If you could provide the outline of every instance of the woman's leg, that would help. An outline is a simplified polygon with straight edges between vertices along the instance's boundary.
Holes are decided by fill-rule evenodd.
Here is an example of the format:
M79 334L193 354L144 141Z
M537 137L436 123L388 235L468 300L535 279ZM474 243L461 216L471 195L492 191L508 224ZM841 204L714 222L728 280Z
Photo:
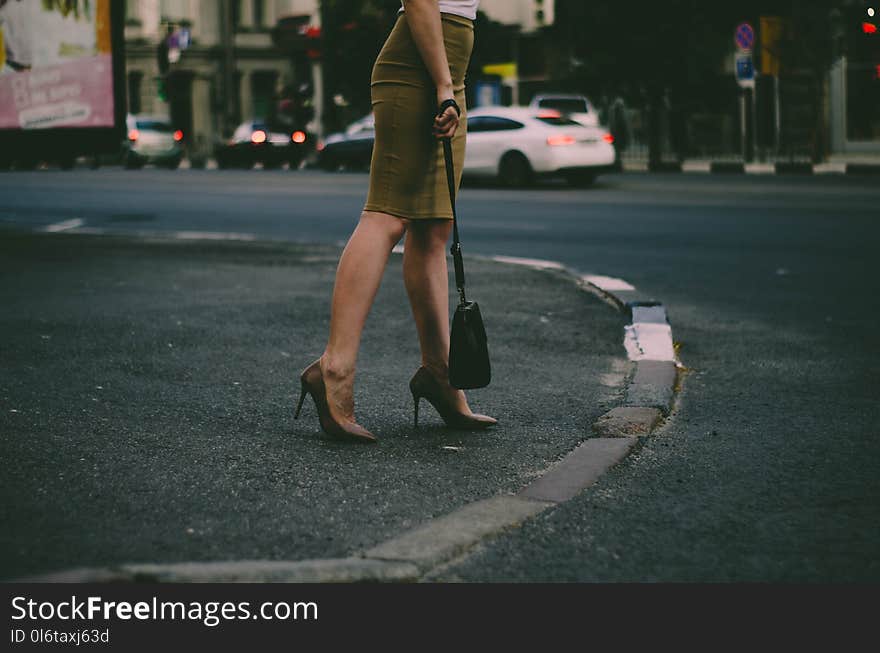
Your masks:
M410 222L406 237L403 264L404 280L418 332L423 366L446 386L448 397L457 411L467 414L471 414L464 393L448 386L449 319L448 274L447 270L446 247L452 227L452 220L420 220Z
M364 211L357 226L343 252L338 265L331 306L331 317L328 342L321 360L321 368L327 391L329 406L339 415L354 421L353 387L356 362L362 331L382 278L391 250L402 237L407 227L407 221L384 213Z

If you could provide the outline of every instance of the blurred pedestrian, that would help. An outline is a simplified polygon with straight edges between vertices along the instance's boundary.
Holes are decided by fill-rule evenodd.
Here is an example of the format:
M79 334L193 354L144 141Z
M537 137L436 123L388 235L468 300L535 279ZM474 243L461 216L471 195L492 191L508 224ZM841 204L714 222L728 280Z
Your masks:
M630 143L631 137L626 105L621 95L617 94L611 102L608 111L608 120L609 130L613 138L613 143L616 155L615 158L615 165L618 170L622 169L622 155Z
M435 407L448 426L461 429L482 429L497 423L493 418L472 413L463 392L453 388L448 382L449 325L448 280L445 248L452 228L452 213L439 138L451 138L458 185L464 160L466 131L464 78L473 46L473 25L479 0L403 0L399 16L372 69L371 96L375 122L375 139L367 200L359 221L341 257L332 298L329 338L323 355L302 372L298 417L306 393L314 400L323 430L329 435L362 442L376 442L375 436L355 421L353 393L356 362L362 331L392 249L405 234L403 275L420 342L422 364L409 384L414 397L424 397Z

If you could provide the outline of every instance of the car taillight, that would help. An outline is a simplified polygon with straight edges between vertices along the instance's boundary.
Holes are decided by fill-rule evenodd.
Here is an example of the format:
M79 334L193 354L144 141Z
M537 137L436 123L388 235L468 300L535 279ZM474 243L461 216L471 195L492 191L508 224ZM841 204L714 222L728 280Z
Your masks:
M292 134L291 139L294 143L299 144L305 143L307 137L306 136L305 132L301 131L296 131Z
M560 146L571 145L576 143L576 139L572 136L568 135L554 135L547 138L547 144L550 146Z
M131 129L128 133L128 139L133 142L138 140L139 136L139 131L136 129Z
M613 144L615 139L614 138L610 133L604 133L602 137L605 142L609 144Z
M183 134L182 130L176 130L174 133L173 137L176 142L179 142L183 140L183 138L184 134Z
M256 144L260 144L266 142L267 138L266 132L261 130L257 130L252 133L251 139L252 143Z
M550 109L540 110L536 118L543 119L558 119L562 117L562 115L560 111Z

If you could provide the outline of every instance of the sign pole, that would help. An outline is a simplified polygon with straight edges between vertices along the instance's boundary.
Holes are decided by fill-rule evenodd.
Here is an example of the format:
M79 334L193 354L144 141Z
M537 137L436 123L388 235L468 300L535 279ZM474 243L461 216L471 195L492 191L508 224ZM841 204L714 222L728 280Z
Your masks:
M735 61L735 78L741 89L740 100L741 148L743 159L747 164L753 161L757 144L756 139L755 118L756 114L755 81L756 72L752 53L756 35L753 27L750 23L744 22L737 26L734 35L734 40L737 50Z

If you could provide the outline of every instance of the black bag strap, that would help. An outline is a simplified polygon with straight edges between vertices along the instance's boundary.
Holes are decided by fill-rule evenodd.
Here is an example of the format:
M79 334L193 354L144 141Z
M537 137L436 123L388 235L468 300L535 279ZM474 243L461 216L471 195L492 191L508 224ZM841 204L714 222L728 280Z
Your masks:
M444 155L446 164L446 171L453 216L453 243L450 251L453 257L456 284L460 297L460 303L466 303L465 288L465 277L459 233L456 207L454 166L453 159L451 142L449 138L443 138Z
M465 277L457 219L454 165L451 138L442 138L449 194L453 216L453 243L450 251L453 257L454 265L456 286L460 296L460 304L466 303L465 286ZM444 101L440 106L439 111L440 115L450 106L454 107L460 116L460 110L456 102L450 99Z

